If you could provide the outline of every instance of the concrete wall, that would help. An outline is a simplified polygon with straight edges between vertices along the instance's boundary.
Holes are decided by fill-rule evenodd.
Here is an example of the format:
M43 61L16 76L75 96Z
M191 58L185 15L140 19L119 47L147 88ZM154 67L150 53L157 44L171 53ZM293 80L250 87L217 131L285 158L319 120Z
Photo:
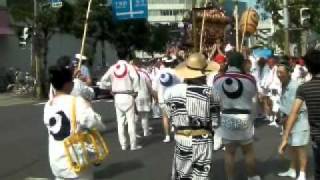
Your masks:
M20 44L16 35L11 35L9 36L0 36L0 67L14 67L19 68L24 71L30 71L31 66L30 44L25 49L21 49L18 44ZM63 34L57 34L50 40L49 44L48 61L48 65L51 65L55 63L57 58L63 55L72 56L80 51L81 40L75 38L71 35ZM112 45L106 42L105 54L106 52L106 58L107 64L113 64L116 60L116 53ZM94 61L93 68L94 70L97 66L101 66L101 51L102 51L100 43L97 48L97 52Z

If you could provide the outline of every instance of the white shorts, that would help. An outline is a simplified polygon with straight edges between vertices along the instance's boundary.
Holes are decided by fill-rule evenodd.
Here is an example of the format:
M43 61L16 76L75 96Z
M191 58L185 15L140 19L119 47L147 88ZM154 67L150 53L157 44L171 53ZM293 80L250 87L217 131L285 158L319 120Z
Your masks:
M254 142L253 136L252 138L245 140L230 140L223 138L222 139L222 144L225 145L234 144L232 145L242 146L247 145Z
M292 132L288 140L288 144L291 146L304 146L308 144L309 143L310 133L307 129L306 131Z

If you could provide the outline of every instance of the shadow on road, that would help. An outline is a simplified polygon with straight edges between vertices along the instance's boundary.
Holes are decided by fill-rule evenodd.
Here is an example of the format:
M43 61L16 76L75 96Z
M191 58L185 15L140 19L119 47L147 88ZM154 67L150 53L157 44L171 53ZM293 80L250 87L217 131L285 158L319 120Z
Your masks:
M124 173L125 173L139 169L144 167L144 165L140 160L136 159L135 160L119 162L111 164L110 164L105 168L96 172L95 174L95 178L100 179L109 179L113 178L113 179L118 175Z

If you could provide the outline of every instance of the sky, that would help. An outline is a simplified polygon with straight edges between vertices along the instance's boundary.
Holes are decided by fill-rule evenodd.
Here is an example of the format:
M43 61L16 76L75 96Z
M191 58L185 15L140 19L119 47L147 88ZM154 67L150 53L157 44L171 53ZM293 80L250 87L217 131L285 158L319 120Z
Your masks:
M247 2L248 3L248 7L254 7L255 3L256 5L256 0L241 0L239 1Z

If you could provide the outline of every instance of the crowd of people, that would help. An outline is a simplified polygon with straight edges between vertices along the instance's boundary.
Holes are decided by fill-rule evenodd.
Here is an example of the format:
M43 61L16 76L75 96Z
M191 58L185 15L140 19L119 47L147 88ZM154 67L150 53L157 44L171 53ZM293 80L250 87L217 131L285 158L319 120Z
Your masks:
M315 166L315 179L320 179L319 120L317 109L320 105L318 92L320 92L319 80L320 50L310 50L304 58L296 58L283 56L257 57L252 53L243 54L235 51L231 45L227 45L224 50L216 46L209 54L193 53L169 53L148 61L136 58L128 59L129 55L125 49L118 50L118 61L107 70L100 80L99 85L102 89L109 88L110 81L115 107L119 142L121 150L139 150L143 148L139 141L139 136L152 136L152 129L149 125L150 117L162 117L164 144L173 140L176 142L172 170L172 179L177 180L181 179L204 180L209 178L213 168L213 150L224 149L225 171L228 180L237 179L235 171L236 148L241 148L244 156L248 180L261 180L256 170L256 158L254 148L255 120L261 120L270 121L269 125L282 128L283 137L278 153L283 154L287 145L290 153L290 166L287 172L280 172L278 176L285 176L302 180L306 180L307 156L307 147L310 142L310 134L314 152ZM45 106L44 121L49 131L49 149L50 163L53 173L57 179L93 179L93 173L92 168L81 174L74 173L66 166L67 156L63 151L62 143L64 139L70 136L70 122L71 114L69 106L76 101L76 120L80 127L79 131L94 128L105 129L100 116L93 110L91 102L94 93L89 86L91 82L87 69L77 69L69 58L65 56L58 59L57 64L49 69L49 76L51 85L50 98ZM141 125L142 134L136 133Z

